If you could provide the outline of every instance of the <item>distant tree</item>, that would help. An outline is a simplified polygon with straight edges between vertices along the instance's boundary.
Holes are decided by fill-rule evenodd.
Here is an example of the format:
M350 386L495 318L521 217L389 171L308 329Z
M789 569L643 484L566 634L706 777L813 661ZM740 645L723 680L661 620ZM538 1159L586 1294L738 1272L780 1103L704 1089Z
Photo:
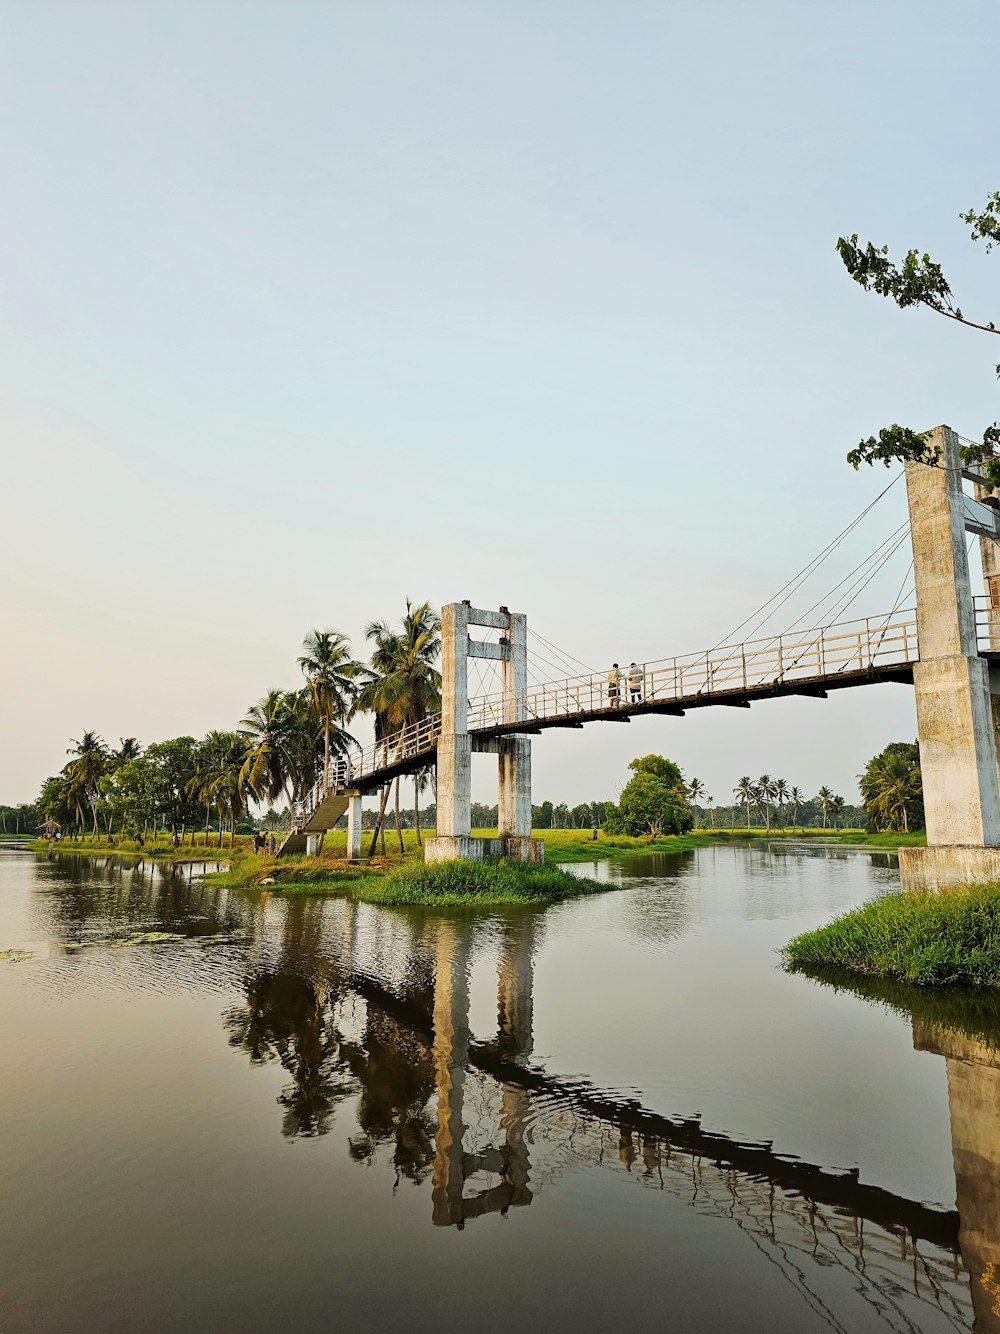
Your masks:
M553 827L553 815L554 807L551 801L545 800L538 806L532 806L532 823L534 828L544 829Z
M734 797L745 806L746 813L747 829L751 827L751 807L753 800L753 794L754 784L750 777L746 775L739 779L734 791Z
M606 823L609 832L639 836L646 833L651 839L662 833L681 833L693 827L693 819L688 802L688 790L679 767L662 756L649 755L631 760L629 767L634 776L624 787L616 807L609 808Z
M792 821L793 827L798 821L798 814L803 804L804 798L801 789L797 786L793 786L788 790L787 799L792 807Z
M774 796L777 803L779 824L784 828L784 807L789 797L789 786L783 778L774 779Z
M869 761L858 779L869 829L873 831L908 831L924 827L924 815L921 777L918 747L916 743L895 742L889 745Z
M817 798L822 813L823 823L823 829L827 828L829 816L831 812L834 795L831 789L826 786L822 786L819 790Z

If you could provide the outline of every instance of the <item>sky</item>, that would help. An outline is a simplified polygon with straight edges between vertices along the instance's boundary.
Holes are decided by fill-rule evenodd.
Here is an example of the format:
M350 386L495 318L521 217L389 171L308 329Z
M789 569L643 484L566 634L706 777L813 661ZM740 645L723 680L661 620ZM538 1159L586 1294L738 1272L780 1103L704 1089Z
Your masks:
M721 641L849 523L892 479L882 470L853 472L844 453L884 424L949 425L974 438L997 416L993 341L925 311L903 311L851 284L834 248L841 233L932 253L971 318L995 319L996 258L972 243L958 215L1000 187L997 139L989 112L1000 12L988 3L574 0L484 2L185 0L0 0L0 479L0 803L30 800L84 729L148 741L233 726L270 686L297 686L301 638L313 627L342 630L363 656L365 624L402 614L406 598L515 608L549 641L591 667L698 651ZM813 792L824 783L854 800L857 772L887 742L916 734L911 688L888 686L541 735L533 745L535 801L615 797L634 754L666 753L724 803L741 774L772 773ZM782 629L906 518L901 484L766 630ZM905 544L846 615L889 609L907 573ZM491 765L476 760L476 796L495 800Z

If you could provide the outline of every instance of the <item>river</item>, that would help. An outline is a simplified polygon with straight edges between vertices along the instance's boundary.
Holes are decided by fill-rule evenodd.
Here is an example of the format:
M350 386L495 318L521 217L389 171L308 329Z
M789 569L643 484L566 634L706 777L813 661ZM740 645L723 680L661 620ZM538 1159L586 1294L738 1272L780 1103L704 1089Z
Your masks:
M575 868L608 881L609 892L537 911L439 913L209 888L195 870L0 849L0 1328L6 1331L435 1330L1000 1331L1000 1002L789 975L775 952L791 936L898 884L892 857L860 850L779 844L717 847Z

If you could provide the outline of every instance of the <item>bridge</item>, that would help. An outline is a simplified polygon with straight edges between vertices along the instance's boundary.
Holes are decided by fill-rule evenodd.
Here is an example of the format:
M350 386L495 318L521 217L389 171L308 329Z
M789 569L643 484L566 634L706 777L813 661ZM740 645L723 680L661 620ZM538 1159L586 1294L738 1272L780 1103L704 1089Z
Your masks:
M756 701L795 694L824 698L832 691L883 682L914 684L929 848L903 850L903 880L911 886L1000 878L1000 787L997 734L1000 715L1000 654L1000 505L984 488L980 474L962 465L958 435L943 425L930 434L940 454L937 466L909 463L905 466L916 607L863 618L646 662L616 680L597 672L528 685L527 624L524 614L452 602L442 608L442 710L351 754L341 772L318 781L303 803L279 855L317 850L320 836L348 813L348 856L360 857L361 798L401 776L434 765L437 773L437 833L426 844L427 860L500 856L539 861L543 843L531 835L530 738L552 728L581 728L592 722L622 723L647 714L678 716L705 706L748 708ZM498 755L498 837L471 837L471 754ZM500 689L469 698L469 663L480 659L500 666ZM986 596L973 597L965 539L978 537ZM496 641L472 636L476 628L498 632Z

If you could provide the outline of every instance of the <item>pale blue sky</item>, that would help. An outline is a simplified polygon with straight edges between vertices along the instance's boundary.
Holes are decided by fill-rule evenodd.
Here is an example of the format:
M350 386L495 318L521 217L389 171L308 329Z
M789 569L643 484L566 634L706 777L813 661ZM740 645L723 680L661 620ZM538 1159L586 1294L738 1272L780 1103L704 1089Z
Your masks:
M995 319L996 262L970 243L957 215L1000 186L1000 164L989 107L1000 23L994 4L864 3L304 3L0 0L0 209L3 629L0 801L29 799L83 728L146 740L233 724L269 685L293 685L301 636L312 626L336 626L359 640L366 620L397 615L406 597L511 605L549 638L594 666L699 649L714 642L824 545L888 480L844 465L844 451L882 424L949 424L971 436L997 415L993 340L868 297L848 281L833 247L840 232L926 248L943 263L967 312ZM615 793L630 755L661 749L724 800L739 774L769 770L813 791L823 781L854 797L854 775L876 747L915 731L910 690L884 686L821 702L796 700L542 737L535 745L535 796L572 801ZM890 605L907 561L899 558L858 611ZM903 518L896 487L872 542Z

